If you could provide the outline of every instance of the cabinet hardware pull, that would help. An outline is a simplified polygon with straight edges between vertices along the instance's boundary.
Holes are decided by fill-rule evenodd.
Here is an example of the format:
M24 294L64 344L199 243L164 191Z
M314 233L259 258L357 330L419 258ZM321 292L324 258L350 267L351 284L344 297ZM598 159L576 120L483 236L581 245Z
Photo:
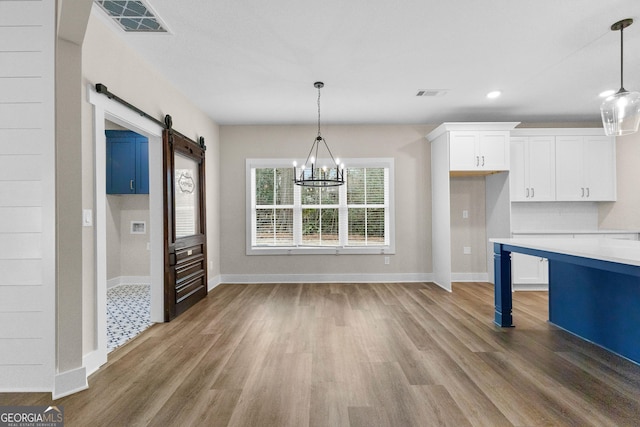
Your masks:
M132 190L133 192L134 188L134 180L130 180L130 190Z
M486 165L485 164L485 156L482 156L482 166Z
M584 197L585 195L585 190L583 186L581 189L582 192L581 197Z
M529 198L530 194L530 192L529 188L526 188L526 198Z
M533 198L535 194L534 188L532 186L531 191L531 197Z
M590 197L590 190L588 186L586 189L586 196L587 198Z
M476 156L476 166L479 166L479 156Z

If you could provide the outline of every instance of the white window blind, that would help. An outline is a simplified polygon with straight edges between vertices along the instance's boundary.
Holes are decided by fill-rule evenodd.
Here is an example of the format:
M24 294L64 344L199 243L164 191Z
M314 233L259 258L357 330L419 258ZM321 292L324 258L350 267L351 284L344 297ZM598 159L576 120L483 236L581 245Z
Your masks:
M393 159L348 159L346 171L346 184L338 187L320 188L301 187L293 184L293 167L286 166L287 160L249 160L247 162L248 200L247 254L337 253L394 253L392 187Z

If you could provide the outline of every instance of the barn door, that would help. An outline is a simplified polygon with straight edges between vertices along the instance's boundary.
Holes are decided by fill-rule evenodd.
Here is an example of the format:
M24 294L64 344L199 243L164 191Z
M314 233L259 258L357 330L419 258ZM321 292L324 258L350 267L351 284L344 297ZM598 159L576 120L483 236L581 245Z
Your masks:
M167 116L164 121L167 127L163 134L163 149L165 209L164 215L165 231L164 268L165 321L171 321L207 295L207 261L205 215L205 152L204 139L200 137L200 143L196 143L171 129L171 117Z

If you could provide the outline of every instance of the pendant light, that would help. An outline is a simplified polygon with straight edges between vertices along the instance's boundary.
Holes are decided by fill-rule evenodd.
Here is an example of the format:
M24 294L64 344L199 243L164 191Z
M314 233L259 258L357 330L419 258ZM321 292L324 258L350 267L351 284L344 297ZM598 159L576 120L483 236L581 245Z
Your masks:
M611 31L620 31L620 80L621 82L619 91L605 99L600 108L605 134L608 136L620 136L630 134L638 131L638 127L640 123L640 93L636 92L630 92L624 89L623 82L623 29L633 24L633 19L628 18L614 23L611 27Z
M318 89L318 96L317 100L318 110L318 126L317 135L313 143L305 162L300 168L300 172L298 173L297 161L293 162L294 183L301 186L321 188L339 186L345 184L344 175L344 163L340 163L339 159L335 159L332 154L325 139L322 137L320 127L320 89L324 87L324 82L315 82L314 87ZM320 154L329 163L319 166L318 162L323 158L317 156Z

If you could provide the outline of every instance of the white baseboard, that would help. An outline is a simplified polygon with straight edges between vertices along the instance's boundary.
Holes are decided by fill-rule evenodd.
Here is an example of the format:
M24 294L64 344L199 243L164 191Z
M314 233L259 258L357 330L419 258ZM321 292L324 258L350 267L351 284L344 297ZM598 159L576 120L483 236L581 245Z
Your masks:
M54 388L52 394L52 398L55 400L72 394L84 390L88 388L87 376L85 366L58 374L54 378Z
M479 273L453 273L452 271L451 278L452 282L489 282L489 276L487 272Z
M515 291L547 291L550 289L549 288L548 284L512 284L512 290Z
M209 278L208 281L207 288L208 292L212 290L216 287L222 283L222 279L221 275L216 275L216 276Z
M433 282L433 274L429 273L399 273L397 274L223 274L219 276L219 283L244 283L249 284L272 283L370 283L419 282ZM211 289L211 279L209 286Z
M113 288L113 287L125 284L151 284L151 276L120 276L107 280L107 289Z
M85 368L87 377L97 371L101 366L107 362L107 353L95 350L90 353L84 356L83 357L83 365Z

